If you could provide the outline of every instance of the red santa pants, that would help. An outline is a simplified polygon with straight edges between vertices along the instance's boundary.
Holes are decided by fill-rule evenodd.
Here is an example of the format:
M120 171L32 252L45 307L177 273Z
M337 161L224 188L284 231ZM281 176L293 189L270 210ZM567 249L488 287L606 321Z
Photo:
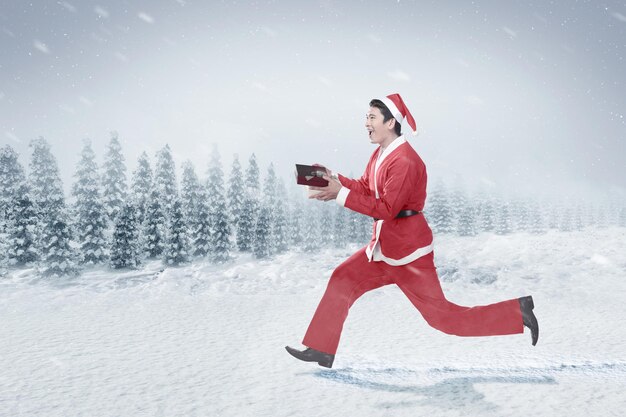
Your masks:
M406 265L400 266L392 266L383 262L369 262L363 247L335 269L309 326L302 343L306 346L330 354L335 354L339 343L340 335L350 307L359 297L368 291L394 283L398 286L420 312L429 325L445 333L460 336L478 336L501 335L523 333L523 321L518 298L483 306L465 307L454 304L445 298L434 265L432 252Z

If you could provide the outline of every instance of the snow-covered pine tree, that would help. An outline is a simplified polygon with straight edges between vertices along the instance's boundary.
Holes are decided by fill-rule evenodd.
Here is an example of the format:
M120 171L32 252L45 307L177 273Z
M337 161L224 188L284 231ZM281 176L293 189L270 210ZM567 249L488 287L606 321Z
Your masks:
M288 198L284 182L282 178L279 178L276 185L276 199L272 227L272 235L274 239L273 247L277 253L282 253L288 250L289 246L287 241L288 231L287 212L286 212L288 205Z
M360 243L363 241L362 224L362 219L360 214L352 210L348 210L347 229L347 235L349 243ZM305 236L308 229L309 225L305 224L304 231L305 229Z
M121 150L121 146L119 141L117 132L111 132L111 138L106 151L103 167L102 184L102 202L106 211L107 220L113 222L115 217L121 209L127 198L127 189L125 160Z
M6 248L7 260L9 264L17 266L28 265L39 260L39 253L37 249L37 239L35 232L37 229L38 219L32 204L26 184L23 182L17 193L15 194L11 203L12 209L12 217L9 223L11 225L7 235L7 243Z
M230 253L231 247L230 240L231 234L226 204L223 175L218 149L216 145L214 147L208 172L208 178L206 188L210 222L211 226L210 242L210 257L213 262L224 262L230 259Z
M252 250L256 258L260 259L269 257L272 254L270 237L268 231L271 227L270 221L271 217L270 208L264 203L262 203L260 209L255 226L255 232Z
M75 199L74 208L74 223L78 241L80 245L79 258L81 263L91 265L103 263L107 260L107 243L105 235L107 227L107 214L101 200L99 185L100 181L95 156L89 140L85 140L75 175L77 181L73 184L72 193Z
M193 164L188 160L182 163L183 172L182 176L180 198L181 209L189 232L189 236L191 236L191 232L197 230L197 224L199 221L197 210L198 201L203 197L202 187L196 174Z
M160 201L160 194L154 185L151 190L146 209L146 215L142 225L143 235L141 242L144 256L148 258L160 258L164 250L165 244L165 237L166 219Z
M175 169L175 165L169 145L167 145L157 153L157 161L154 176L154 186L158 192L161 199L161 205L166 218L170 217L172 213L174 200L178 199L178 190Z
M494 199L491 194L483 191L484 192L480 192L478 199L479 203L479 231L488 232L494 231L496 222L496 207Z
M434 233L451 233L453 228L453 218L448 193L445 184L440 177L435 183L434 188L428 201L428 205L425 208L425 214L429 221Z
M477 233L477 217L476 208L474 204L465 204L464 209L459 212L457 228L457 233L461 236L475 236Z
M111 267L116 269L125 268L137 268L141 263L140 233L138 220L135 213L136 209L132 203L128 202L123 205L121 210L116 217L111 247L110 263Z
M333 236L334 232L333 223L331 215L331 206L329 206L327 202L323 202L322 204L318 205L318 219L320 230L320 237L319 242L320 246L325 248L330 247L333 240Z
M206 189L200 182L191 163L188 160L183 166L183 175L181 187L181 200L183 215L187 224L188 238L190 247L189 250L192 257L204 257L210 252L211 221L209 214Z
M42 137L31 141L30 146L33 150L31 157L30 165L29 182L30 196L39 220L43 222L47 215L52 212L57 213L65 209L64 195L62 185L56 160L52 154L48 142Z
M7 250L8 242L6 242L6 239L0 239L0 277L2 277L8 274L8 259ZM0 232L0 237L2 237L4 233Z
M39 266L39 271L43 276L58 277L69 275L74 275L78 273L77 262L77 255L72 247L70 246L71 236L68 218L65 212L65 206L61 208L49 211L45 216L40 240L41 248L41 260Z
M208 205L206 188L203 186L201 189L201 197L198 201L196 207L196 218L199 219L196 224L196 229L190 231L190 238L193 249L192 256L197 257L205 257L211 252L211 232L212 228L210 214Z
M261 200L261 204L269 209L269 228L264 232L268 235L265 240L269 246L270 255L277 253L276 240L274 234L275 213L277 200L276 195L276 181L277 181L273 165L271 162L268 168L263 187L263 190ZM255 237L258 237L258 227L256 230Z
M7 145L0 149L0 233L6 232L8 227L9 219L12 215L11 204L14 200L20 187L25 183L25 178L24 171L18 160L19 155L11 146Z
M322 221L320 205L325 203L317 200L311 200L310 204L307 204L304 209L304 215L303 230L304 240L302 246L306 252L313 252L319 250L321 247L321 223ZM358 224L357 220L354 224Z
M131 184L131 196L133 204L137 209L137 217L140 224L143 224L144 221L152 185L153 181L153 175L148 156L146 152L142 152L138 159L137 166L132 175Z
M545 233L545 229L544 218L542 211L538 202L536 201L530 201L529 204L528 214L530 219L529 225L529 229L530 233L537 234L541 234Z
M254 152L249 159L249 165L246 171L246 175L244 191L245 191L242 211L238 225L236 236L236 240L237 246L240 251L251 251L254 240L255 229L257 221L259 206L259 197L260 193L259 188L259 170Z
M333 228L333 245L338 248L342 248L346 246L347 242L348 232L347 234L348 222L348 210L336 204L331 206Z
M512 230L517 232L522 231L520 232L528 231L530 227L529 204L525 201L520 198L515 198L510 205L511 211L512 226Z
M451 233L460 234L459 228L463 226L460 217L463 216L464 220L462 221L466 221L467 217L464 213L468 207L468 202L464 182L460 175L455 175L454 184L449 194L449 201L451 228Z
M468 198L464 183L461 178L457 176L455 180L455 185L454 190L451 196L451 206L453 214L453 220L455 223L452 228L457 235L464 236L472 236L476 235L476 210L473 198L471 204Z
M609 225L608 212L607 205L602 201L597 205L596 214L597 212L596 223L596 227L599 228L607 228Z
M166 247L165 245L164 260L165 264L169 266L177 266L189 262L189 243L187 235L187 228L182 210L181 202L178 199L174 201L172 208L172 215L168 222L168 229Z
M574 230L573 218L572 205L571 200L567 199L561 202L565 204L562 207L561 214L559 218L558 227L559 231L569 232Z
M583 218L584 218L584 211L582 205L578 201L572 209L573 213L572 214L573 218L572 219L572 223L573 229L578 231L583 230L585 226Z
M288 227L289 232L288 235L288 244L291 250L297 249L302 247L304 240L303 228L304 216L304 203L303 205L300 189L292 190L290 201Z
M510 218L510 211L508 202L500 199L497 203L497 208L498 206L494 232L499 235L505 235L511 233Z
M31 201L38 219L39 226L35 232L38 237L37 248L40 255L39 271L46 276L54 276L71 275L77 272L76 263L76 254L70 245L71 233L67 216L63 189L56 160L50 150L50 146L42 136L30 142L30 146L33 150L30 163L29 185Z
M227 195L228 201L229 218L233 229L234 230L238 231L238 224L241 218L243 208L245 191L244 190L244 180L241 167L237 153L236 155L235 153L228 183Z

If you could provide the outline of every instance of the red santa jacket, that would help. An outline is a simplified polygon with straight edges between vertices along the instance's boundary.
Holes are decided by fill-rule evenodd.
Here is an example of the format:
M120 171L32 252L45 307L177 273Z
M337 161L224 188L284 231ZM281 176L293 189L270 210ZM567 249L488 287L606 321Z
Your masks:
M427 175L425 165L419 156L407 141L401 136L396 139L381 153L379 147L373 153L361 179L351 179L339 174L338 178L343 186L337 197L337 203L360 213L380 220L374 222L372 238L365 251L370 261L383 261L391 265L405 265L433 251L433 239L432 232L422 213L404 218L395 218L400 211L409 209L417 211L423 211L426 195Z

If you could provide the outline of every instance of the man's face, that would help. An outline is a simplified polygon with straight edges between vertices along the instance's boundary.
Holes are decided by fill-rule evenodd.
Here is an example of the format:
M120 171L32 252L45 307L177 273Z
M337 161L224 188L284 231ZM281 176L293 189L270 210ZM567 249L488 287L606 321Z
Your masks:
M374 144L380 144L388 138L393 132L393 126L392 119L384 122L384 118L379 108L375 107L370 107L368 112L366 114L366 121L365 126L368 131L370 142Z

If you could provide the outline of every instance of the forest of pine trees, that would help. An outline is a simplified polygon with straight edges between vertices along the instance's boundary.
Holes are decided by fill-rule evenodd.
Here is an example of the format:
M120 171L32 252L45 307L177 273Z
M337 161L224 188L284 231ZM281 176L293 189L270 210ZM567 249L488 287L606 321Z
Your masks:
M230 261L239 253L250 253L257 258L267 258L291 250L317 250L320 246L341 248L348 244L367 244L372 233L372 219L330 203L307 200L304 189L291 183L289 189L277 174L273 163L261 170L253 153L244 167L235 154L226 179L218 148L214 147L203 177L199 177L192 163L186 160L181 166L182 174L179 184L171 148L167 145L156 153L152 163L146 151L141 154L128 184L122 146L116 133L112 133L100 168L89 140L84 141L70 193L71 200L67 204L56 160L46 140L41 137L32 141L28 176L19 160L19 155L8 145L0 149L0 276L12 268L34 267L44 276L74 275L84 268L97 265L113 268L139 268L146 259L161 260L165 266L183 265L198 259L218 263ZM559 200L554 202L507 199L483 188L474 193L468 192L460 181L450 185L436 178L429 189L425 215L436 234L471 236L486 232L502 235L520 232L538 234L553 230L567 232L592 227L626 226L626 209L623 201L614 197L604 201Z

